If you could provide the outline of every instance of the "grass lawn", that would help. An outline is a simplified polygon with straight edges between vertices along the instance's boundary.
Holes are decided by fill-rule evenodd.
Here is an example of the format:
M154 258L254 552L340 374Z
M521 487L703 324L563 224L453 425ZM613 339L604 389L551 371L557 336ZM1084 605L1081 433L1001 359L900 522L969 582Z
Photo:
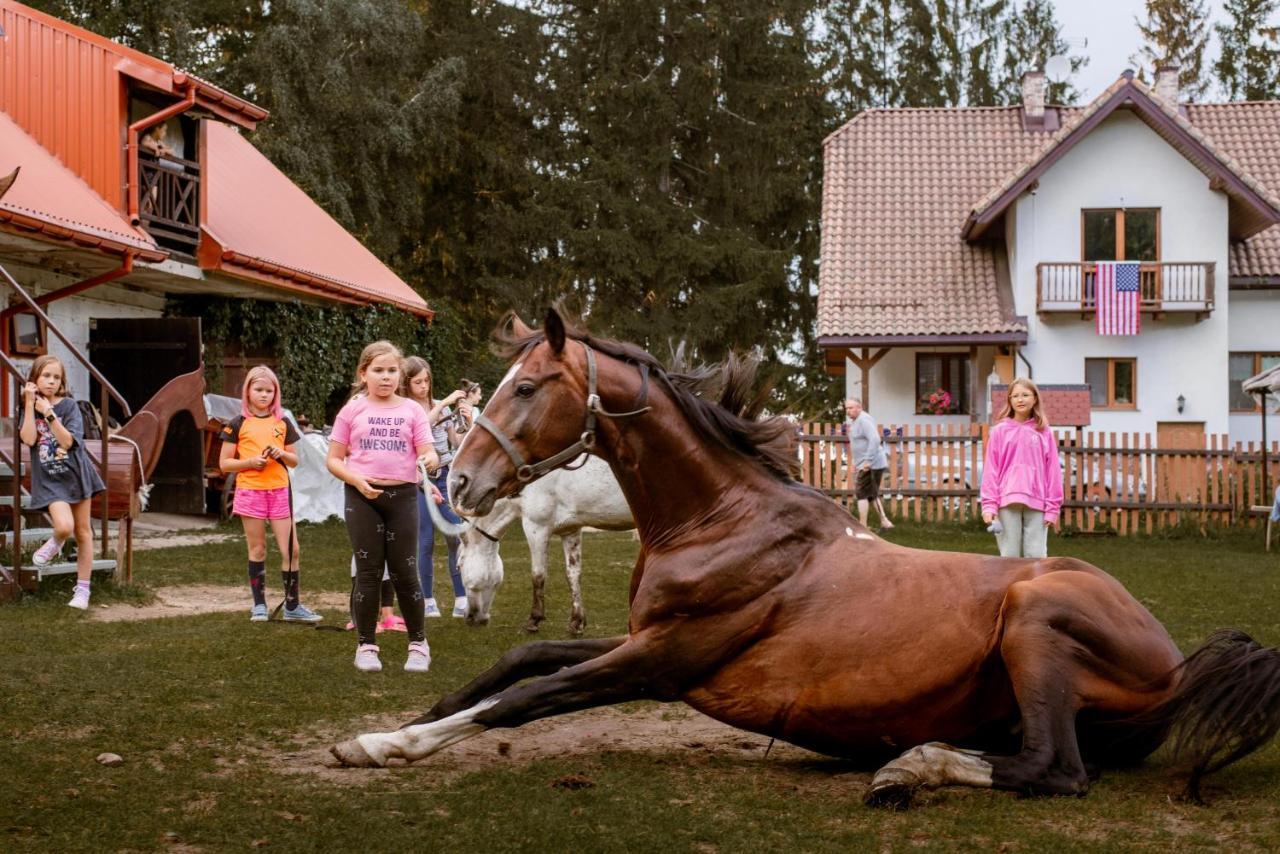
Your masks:
M527 550L514 532L503 547L508 581L498 596L493 625L475 630L449 618L429 622L434 664L426 677L402 673L403 636L384 643L384 673L361 675L352 668L353 636L281 624L250 624L242 611L150 620L92 622L65 607L67 584L0 610L0 641L7 659L0 681L0 850L372 850L685 851L910 849L925 846L980 850L1231 848L1270 849L1280 843L1280 752L1275 744L1209 781L1207 809L1176 801L1181 782L1159 754L1139 770L1108 773L1085 799L1023 799L1001 792L949 789L922 797L919 808L902 815L869 810L860 803L870 776L843 763L793 751L737 753L674 745L672 751L634 750L494 763L463 773L443 773L432 761L379 771L281 770L288 760L360 730L358 719L371 714L411 717L528 637L521 633L529 598ZM1233 625L1272 645L1280 644L1280 556L1262 553L1260 534L1229 534L1213 539L1054 539L1050 551L1081 557L1113 572L1158 616L1185 650L1218 626ZM199 583L243 585L243 544L234 542L138 553L133 589L97 585L93 599L114 609L146 601L153 587ZM619 634L625 628L627 579L637 546L626 533L586 535L584 585L591 637ZM349 589L346 532L332 524L302 529L304 591ZM890 539L918 547L994 552L992 537L976 529L903 527ZM543 638L565 637L569 595L562 577L552 573ZM111 769L94 761L103 750L123 755L125 764ZM579 789L551 785L573 774L592 784ZM273 604L279 591L278 573L269 574ZM345 622L346 614L329 609L327 623ZM632 704L623 711L653 711L650 704ZM448 589L440 568L437 591Z

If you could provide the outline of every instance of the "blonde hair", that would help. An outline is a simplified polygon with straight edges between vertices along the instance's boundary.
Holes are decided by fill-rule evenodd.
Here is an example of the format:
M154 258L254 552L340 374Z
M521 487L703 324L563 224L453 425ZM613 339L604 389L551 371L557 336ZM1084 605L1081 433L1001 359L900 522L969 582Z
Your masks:
M373 360L384 355L394 355L399 362L403 362L403 354L395 345L386 340L380 340L369 344L363 349L358 362L352 387L352 397L367 393L366 383L362 380L361 375L368 367Z
M428 403L434 403L434 376L428 361L416 355L405 358L402 368L401 394L407 397L412 397L409 386L412 380L425 370L428 376L428 392L427 397Z
M269 411L272 416L278 419L283 418L282 396L279 381L276 375L268 366L259 365L250 369L246 376L242 386L241 405L242 416L247 419L253 415L251 409L249 395L252 384L258 380L264 380L270 383L274 388L275 393Z
M61 374L61 380L57 395L63 397L70 396L67 384L65 366L58 357L51 355L42 355L35 359L29 372L27 382L36 383L44 368L51 364L58 364Z
M1036 384L1031 379L1019 377L1010 382L1007 388L1005 400L995 418L996 423L1010 417L1014 417L1011 398L1014 389L1018 386L1024 387L1034 395L1035 401L1032 407L1029 417L1035 421L1037 430L1045 430L1050 426L1043 403L1042 397Z

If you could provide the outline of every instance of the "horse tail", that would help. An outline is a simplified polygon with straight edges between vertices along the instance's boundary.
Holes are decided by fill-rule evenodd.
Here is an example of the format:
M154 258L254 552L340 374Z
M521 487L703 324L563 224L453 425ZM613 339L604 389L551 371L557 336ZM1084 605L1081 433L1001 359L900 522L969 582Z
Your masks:
M1175 758L1191 763L1191 772L1184 796L1199 803L1201 779L1250 754L1273 738L1280 729L1280 650L1261 645L1243 632L1233 629L1218 629L1178 667L1182 675L1173 694L1142 717L1170 734L1169 742Z

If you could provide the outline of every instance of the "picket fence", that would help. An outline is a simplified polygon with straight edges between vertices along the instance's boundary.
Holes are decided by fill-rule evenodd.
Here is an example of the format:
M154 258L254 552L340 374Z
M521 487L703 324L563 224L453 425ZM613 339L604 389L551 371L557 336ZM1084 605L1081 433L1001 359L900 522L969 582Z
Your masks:
M1158 448L1150 434L1067 430L1056 431L1063 468L1064 486L1063 524L1082 531L1113 531L1121 535L1155 531L1179 524L1254 524L1264 516L1250 508L1272 504L1263 491L1261 443L1230 443L1226 434L1207 436L1204 448ZM966 520L981 516L979 490L988 424L917 424L882 428L889 466L881 490L890 516L926 522ZM847 446L841 424L811 422L804 425L800 443L802 479L847 507L854 505L854 483L849 471ZM1272 443L1269 454L1271 488L1280 483L1280 443Z

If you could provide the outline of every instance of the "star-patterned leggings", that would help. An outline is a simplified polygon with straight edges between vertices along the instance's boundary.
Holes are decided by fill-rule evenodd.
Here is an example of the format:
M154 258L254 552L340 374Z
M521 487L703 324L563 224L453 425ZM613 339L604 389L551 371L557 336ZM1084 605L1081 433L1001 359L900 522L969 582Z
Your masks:
M379 593L385 565L395 590L410 642L425 640L424 602L417 570L418 528L416 488L412 483L395 486L383 486L379 497L369 500L350 484L345 487L345 520L356 564L356 580L352 606L359 644L374 644L380 601Z

